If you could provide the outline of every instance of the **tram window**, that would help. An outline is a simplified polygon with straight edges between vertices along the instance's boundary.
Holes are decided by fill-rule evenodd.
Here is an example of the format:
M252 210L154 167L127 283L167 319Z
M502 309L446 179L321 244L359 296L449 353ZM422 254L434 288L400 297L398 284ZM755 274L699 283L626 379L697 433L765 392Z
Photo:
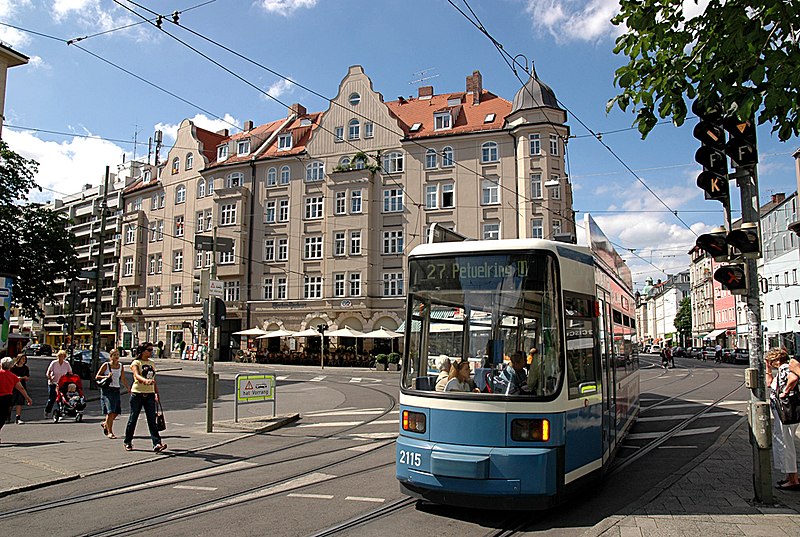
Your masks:
M569 398L577 398L598 392L598 382L595 361L595 349L597 344L596 331L596 320L592 317L585 314L591 311L590 306L591 300L582 297L565 296L565 305L567 372L569 392Z

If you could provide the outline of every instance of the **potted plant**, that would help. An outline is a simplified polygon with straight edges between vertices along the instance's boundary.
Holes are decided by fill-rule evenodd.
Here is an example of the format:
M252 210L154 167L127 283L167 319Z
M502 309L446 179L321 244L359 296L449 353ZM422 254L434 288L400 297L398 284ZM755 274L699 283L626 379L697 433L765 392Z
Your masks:
M395 352L391 352L387 357L388 363L388 369L394 371L399 371L399 366L400 354Z
M375 360L375 366L376 370L381 371L387 371L388 357L386 354L377 354Z

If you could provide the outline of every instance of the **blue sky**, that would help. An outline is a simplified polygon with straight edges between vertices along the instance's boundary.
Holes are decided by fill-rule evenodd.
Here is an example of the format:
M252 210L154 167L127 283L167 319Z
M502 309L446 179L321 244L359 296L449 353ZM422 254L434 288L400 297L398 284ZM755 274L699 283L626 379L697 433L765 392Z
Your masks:
M28 31L0 25L0 40L32 58L29 65L9 70L3 137L13 149L42 163L37 180L44 189L41 199L77 192L84 183L98 184L106 167L134 157L133 136L140 140L134 154L141 158L156 127L164 130L167 148L174 142L171 136L183 118L192 118L198 125L214 130L228 126L211 113L239 126L251 118L257 125L285 116L285 108L146 23L119 29L142 20L111 0L0 0L0 21ZM663 271L672 274L688 267L687 251L698 234L722 222L721 204L706 200L694 183L700 167L692 160L698 143L692 136L693 120L678 129L670 124L659 125L643 142L636 130L613 131L630 128L634 116L615 110L606 115L605 103L616 94L612 74L625 60L612 54L614 38L620 30L607 22L619 7L616 0L469 0L469 5L486 28L512 55L523 54L566 107L574 139L569 142L569 165L576 211L592 213L611 239L649 262L623 251L639 287L647 276L664 278ZM491 43L446 0L218 0L202 5L204 0L142 0L137 3L164 14L181 11L179 23L331 98L350 65L360 64L387 101L416 93L421 70L437 93L464 90L466 76L480 69L485 89L511 100L521 84ZM164 21L163 28L196 47L259 88L286 103L300 102L313 112L327 109L325 101ZM799 145L796 139L781 144L766 125L759 129L761 203L774 192L794 192L796 186L792 153ZM688 229L579 123L603 134L602 140L693 229ZM82 48L202 108L205 112L162 92L64 41L109 31L77 42ZM468 12L462 0L452 2ZM149 17L141 8L126 5Z

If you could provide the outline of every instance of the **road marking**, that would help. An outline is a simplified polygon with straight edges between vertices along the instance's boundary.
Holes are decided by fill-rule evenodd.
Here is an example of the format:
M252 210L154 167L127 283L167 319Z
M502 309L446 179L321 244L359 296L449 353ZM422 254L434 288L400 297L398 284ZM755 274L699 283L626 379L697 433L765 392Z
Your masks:
M307 416L310 415L324 414L329 412L333 412L329 409L323 409L325 410L311 411L303 414ZM357 407L343 407L338 409L336 410L338 411L357 410Z
M698 405L703 406L708 406L702 403L680 403L682 404L660 405L656 408L663 409L686 408L693 407L697 407ZM649 409L650 407L643 407L643 410Z
M354 377L349 380L350 383L360 383L362 380L362 378L358 377Z
M202 506L197 508L176 513L169 517L168 520L172 520L194 515L238 504L284 492L293 489L329 480L336 478L336 476L322 473L313 473L303 477L246 494L239 495L223 500Z
M276 381L282 381L287 379L289 377L285 375L282 376L278 376L276 377Z
M185 426L185 424L171 421L170 424L170 425L177 426Z
M326 378L328 376L318 376L311 379L310 378L310 382L319 382Z
M709 434L717 431L720 428L717 426L712 427L693 429L685 429L674 434L675 437L682 436L688 436L705 434ZM650 433L634 433L628 434L626 438L629 440L653 439L663 437L666 432L654 432Z
M379 415L384 413L384 410L338 410L336 411L320 411L313 414L316 417L343 416L348 415ZM395 414L399 415L399 410L395 410L387 413L387 415ZM305 415L312 414L310 413Z
M359 497L357 496L348 496L344 499L346 500L357 501L377 503L384 503L386 499L382 498Z
M298 498L321 499L333 499L335 495L319 494L314 494L294 493L290 493L286 496L291 497Z
M726 400L728 401L723 401L718 405L721 406L741 405L745 405L749 403L749 401L743 400L745 401L739 400Z
M323 423L305 424L297 425L296 428L303 428L326 427L342 427L359 425L365 423L362 421L353 421L349 422L335 422Z
M186 490L209 491L215 491L219 489L216 487L193 486L189 485L177 485L172 488L177 489Z
M660 449L697 449L697 446L685 445L662 445L657 447Z
M695 415L693 414L679 414L677 415L656 416L648 417L643 417L637 418L637 422L645 422L669 420L689 419ZM720 412L709 412L697 417L699 418L707 418L731 416L741 414L738 412L725 410Z
M345 436L356 438L369 439L390 439L395 438L400 434L396 432L389 433L387 432L377 432L375 433L349 434Z

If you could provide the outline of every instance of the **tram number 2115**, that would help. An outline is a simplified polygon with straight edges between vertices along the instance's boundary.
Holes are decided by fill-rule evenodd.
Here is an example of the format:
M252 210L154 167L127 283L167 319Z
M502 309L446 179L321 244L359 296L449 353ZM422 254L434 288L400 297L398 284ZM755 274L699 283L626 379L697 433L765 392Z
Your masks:
M421 454L404 450L400 450L400 464L405 464L410 466L419 467L421 466Z

